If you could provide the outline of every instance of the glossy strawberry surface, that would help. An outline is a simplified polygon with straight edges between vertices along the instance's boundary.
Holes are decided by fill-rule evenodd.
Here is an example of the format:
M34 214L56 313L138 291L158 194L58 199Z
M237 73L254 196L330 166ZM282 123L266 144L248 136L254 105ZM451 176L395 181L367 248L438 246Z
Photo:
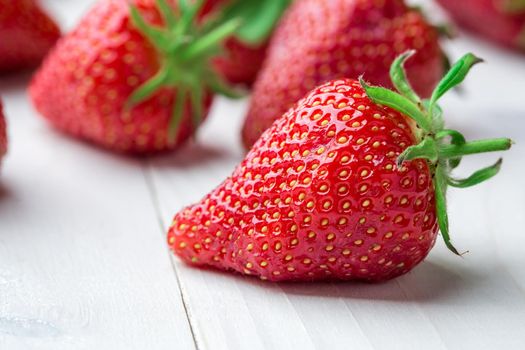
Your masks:
M490 39L499 44L519 49L525 51L525 7L521 12L511 13L505 11L505 3L511 3L512 0L464 0L460 1L448 0L437 0L448 12L455 21L462 26L485 37Z
M30 68L37 66L51 47L55 44L60 35L59 29L50 17L42 11L37 2L33 0L0 0L0 72L7 72L19 69Z
M429 25L419 12L409 9L402 0L297 0L290 8L283 18L274 35L268 51L267 59L254 87L252 100L243 130L243 139L246 146L250 147L268 127L299 99L315 87L331 79L348 78L358 78L362 73L369 82L390 88L389 67L397 55L409 49L417 49L418 53L407 64L408 77L417 92L423 96L429 96L432 90L443 74L443 56L438 41L438 35L435 29Z
M398 112L372 103L359 83L353 80L336 80L315 89L266 131L233 174L199 203L186 208L176 215L168 235L168 242L173 251L187 263L235 271L274 281L335 279L340 280L384 280L406 273L423 260L435 243L438 227L436 220L432 175L426 162L421 160L407 162L401 169L396 166L396 158L416 140L408 120Z
M176 138L172 141L168 136L168 126L172 117L175 97L177 93L177 88L163 88L155 93L151 98L132 108L126 106L130 96L139 86L153 77L159 69L162 57L144 36L130 23L129 2L125 0L108 0L98 2L95 6L84 18L73 32L61 40L57 46L49 56L31 84L30 91L33 102L40 113L56 127L72 135L120 152L137 153L149 153L174 149L189 138L197 125L191 120L192 110L188 100L186 104ZM133 2L151 24L163 25L155 0L134 0ZM211 102L212 97L209 92L202 101L206 115Z

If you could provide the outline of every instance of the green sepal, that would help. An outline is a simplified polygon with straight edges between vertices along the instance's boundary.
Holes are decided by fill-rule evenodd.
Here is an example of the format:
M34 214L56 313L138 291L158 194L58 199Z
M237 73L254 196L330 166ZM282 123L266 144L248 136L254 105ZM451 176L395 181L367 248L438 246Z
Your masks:
M501 10L506 13L513 14L520 14L525 13L525 0L502 0L500 7Z
M368 97L375 103L383 105L394 109L411 118L426 132L430 132L432 127L431 122L418 106L407 98L391 90L385 88L370 86L360 76L359 80Z
M415 92L407 79L406 74L404 67L405 62L409 59L415 54L416 50L410 50L398 56L395 60L391 66L390 70L390 74L392 82L397 91L402 95L414 103L414 104L419 105L422 103L420 98Z
M205 27L200 25L196 18L203 4L203 0L196 0L192 2L185 0L178 0L178 5L172 8L166 0L155 0L156 5L164 21L165 26L157 26L148 23L136 6L130 4L130 14L131 22L136 28L155 48L159 54L160 68L155 75L136 89L129 97L125 107L130 108L153 97L160 89L165 88L171 89L176 95L171 115L168 131L169 142L175 141L185 109L188 104L192 106L192 120L195 130L202 121L204 112L202 104L208 90L220 93L230 89L210 66L210 59L220 53L222 41L233 35L240 25L240 19L232 19L224 22L218 21ZM222 85L216 82L221 81Z
M174 14L176 13L166 1L167 0L156 0L156 3L159 10L168 28L173 28L177 25L178 19L176 15Z
M240 19L233 19L229 21L222 24L221 25L189 45L185 51L181 53L180 58L184 60L188 60L192 57L203 55L209 55L216 52L216 48L214 44L221 42L225 39L230 36L236 31L240 24Z
M457 28L453 25L449 23L441 23L443 24L438 24L433 26L436 30L441 38L451 39L455 39L456 38L458 34L457 32Z
M466 143L466 138L459 132L455 130L450 130L446 129L441 131L436 134L436 138L439 142L446 138L450 138L450 142L452 145L461 146ZM452 158L448 159L449 165L451 169L455 169L460 165L462 157L458 157L456 158Z
M157 74L136 89L127 100L126 107L131 108L136 105L150 98L166 83L169 78L169 73L167 69L161 69Z
M438 153L437 144L435 140L431 138L426 138L417 145L408 147L397 159L397 166L400 167L406 161L417 159L425 159L433 163L437 162L438 158Z
M498 174L501 168L501 167L503 161L504 160L500 159L493 165L477 171L467 178L465 179L458 179L448 178L448 184L453 187L460 188L466 188L474 186L486 181L492 178Z
M437 167L435 176L434 181L435 195L436 207L436 212L438 224L444 241L448 249L458 256L461 255L451 242L449 231L449 223L446 198L447 182L446 174L442 172L439 166Z
M466 179L455 179L451 177L451 171L459 165L463 156L480 153L508 150L512 144L511 139L504 138L472 141L468 142L459 131L444 129L443 112L437 102L445 93L462 82L473 65L482 61L472 54L466 55L454 65L439 84L430 100L424 100L417 104L418 97L414 97L404 71L404 63L413 52L407 52L396 59L391 69L391 77L394 85L403 95L380 87L368 86L360 77L360 82L370 99L377 104L393 108L407 117L414 120L423 128L424 132L419 129L412 129L418 143L407 148L398 158L398 168L405 161L416 159L424 159L428 163L433 179L435 193L436 213L437 220L446 246L455 254L460 255L458 251L451 242L449 231L449 221L447 213L446 192L448 186L463 188L476 185L493 177L498 173L501 167L501 160L489 167L477 171Z
M433 131L440 130L444 128L444 125L443 112L440 106L436 104L436 105L433 106L432 110L430 110L430 101L428 100L423 100L422 104L426 113L428 114L430 119L431 119L432 125L432 129Z
M236 37L243 42L255 46L264 43L269 37L284 12L293 0L234 0L231 5L225 8L222 12L223 20L238 18L243 18L242 24L236 32Z
M132 24L156 46L162 47L167 45L165 32L160 28L155 27L148 24L140 13L138 9L135 5L131 4L130 7L130 16Z
M470 53L468 53L459 60L449 71L439 83L432 95L430 100L429 107L430 112L433 107L440 98L446 93L453 88L462 83L473 66L478 63L483 62L483 60Z

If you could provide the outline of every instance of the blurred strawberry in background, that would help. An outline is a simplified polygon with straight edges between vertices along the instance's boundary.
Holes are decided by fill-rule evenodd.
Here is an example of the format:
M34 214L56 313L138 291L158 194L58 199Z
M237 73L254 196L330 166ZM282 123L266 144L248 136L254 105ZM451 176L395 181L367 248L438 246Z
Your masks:
M221 93L232 97L237 94L228 86L228 82L251 84L264 56L264 47L277 21L288 4L288 0L243 0L193 2L161 0L105 0L97 3L72 32L59 42L34 78L30 88L31 97L38 111L56 127L74 136L120 152L139 154L173 150L188 140L207 117L214 93ZM256 45L253 51L240 42Z
M33 0L0 0L0 73L8 72L19 69L28 68L32 68L38 65L51 47L55 44L60 35L59 28L50 17L42 11L37 2Z
M206 21L214 18L219 19L228 17L232 18L236 16L243 19L243 24L234 36L226 41L224 54L214 60L214 65L219 73L228 81L233 84L242 84L250 87L254 82L264 62L269 42L273 29L292 0L207 0L204 5L202 15Z
M442 7L446 9L453 19L460 25L499 44L521 50L525 51L525 0L438 0Z
M5 119L3 113L2 103L0 100L0 166L2 161L2 160L5 155L7 151L7 137L6 124Z
M397 55L408 49L416 49L417 53L407 64L407 73L414 88L420 95L427 97L444 73L444 56L439 44L437 30L429 24L420 12L409 7L401 0L297 0L291 6L282 19L273 37L269 48L267 60L254 86L254 91L248 115L243 128L243 141L248 149L269 126L312 88L332 79L343 78L356 78L362 74L374 84L390 87L389 67Z

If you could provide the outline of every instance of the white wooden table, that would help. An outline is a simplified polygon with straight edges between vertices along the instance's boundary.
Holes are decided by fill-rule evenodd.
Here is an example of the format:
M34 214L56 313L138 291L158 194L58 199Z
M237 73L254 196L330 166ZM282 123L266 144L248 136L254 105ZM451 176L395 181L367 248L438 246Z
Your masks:
M464 96L453 95L442 101L451 125L464 131L468 137L511 136L517 144L506 156L502 173L497 178L473 190L451 191L450 196L451 229L457 247L471 252L462 259L448 253L440 240L429 258L412 273L385 284L272 284L238 276L189 268L170 255L165 244L165 232L173 214L183 206L198 200L226 177L243 156L238 133L247 102L216 101L210 121L200 132L197 141L175 154L145 160L122 157L76 141L54 131L34 113L25 93L28 76L0 78L0 90L9 122L10 152L4 166L0 184L0 350L36 349L428 349L525 349L525 57L502 51L465 35L447 47L455 58L472 49L489 63L476 67L465 86ZM46 5L61 21L65 28L71 28L92 0L46 0ZM461 174L496 160L496 155L473 157L464 163Z

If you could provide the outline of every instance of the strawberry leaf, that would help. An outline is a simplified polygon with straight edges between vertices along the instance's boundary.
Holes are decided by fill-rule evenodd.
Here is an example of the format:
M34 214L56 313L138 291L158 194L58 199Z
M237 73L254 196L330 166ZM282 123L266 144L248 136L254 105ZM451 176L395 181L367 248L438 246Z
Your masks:
M449 222L447 210L446 195L446 189L447 185L446 175L438 167L436 175L434 181L436 206L437 216L438 222L442 236L444 240L445 244L450 251L457 255L461 255L451 242L449 231Z
M406 76L406 73L404 68L405 62L409 59L415 54L416 50L410 50L398 56L391 66L390 70L390 74L392 82L397 91L402 95L417 105L421 105L421 100L415 92L409 82Z
M483 60L470 53L461 58L450 70L441 81L438 85L434 91L430 100L429 109L431 111L433 107L442 96L450 90L463 82L470 70L474 65L478 63L483 62Z
M402 163L406 161L417 159L426 159L433 163L437 162L438 158L438 151L436 141L432 138L426 138L417 145L408 147L398 158L397 163L398 167L401 167Z
M502 163L503 159L499 159L495 164L486 168L479 170L474 173L469 177L465 179L458 179L448 178L448 184L453 187L460 188L466 188L474 186L486 181L492 178L498 174L501 168Z
M512 14L518 14L525 13L525 0L503 0L503 1L500 6L502 11Z
M380 87L369 86L361 77L359 80L361 85L366 92L367 96L374 102L394 109L413 119L423 130L430 132L432 127L431 123L428 117L423 113L419 107L407 98L391 90Z
M276 24L279 20L286 9L290 4L292 0L236 0L222 12L223 20L238 18L243 18L242 24L236 32L236 37L245 43L253 45L258 45L264 42L271 34Z

